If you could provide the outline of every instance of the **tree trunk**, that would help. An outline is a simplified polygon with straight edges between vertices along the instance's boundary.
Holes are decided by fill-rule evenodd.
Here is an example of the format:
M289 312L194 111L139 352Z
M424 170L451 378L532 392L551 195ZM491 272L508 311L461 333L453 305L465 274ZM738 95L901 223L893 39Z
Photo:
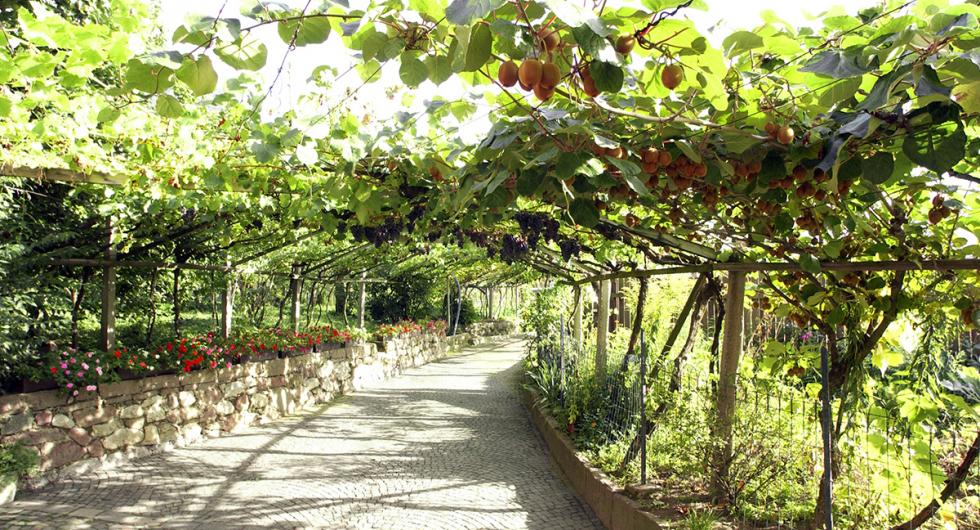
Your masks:
M957 469L946 479L944 488L938 499L934 499L908 521L894 526L889 530L915 530L933 517L943 503L947 501L961 486L968 476L970 471L980 452L980 430Z
M716 401L716 414L713 430L714 442L716 446L713 461L713 493L716 498L722 498L725 494L732 454L732 432L736 401L736 379L742 344L742 326L745 285L745 272L729 272L728 290L725 309L726 319L719 374L718 391Z

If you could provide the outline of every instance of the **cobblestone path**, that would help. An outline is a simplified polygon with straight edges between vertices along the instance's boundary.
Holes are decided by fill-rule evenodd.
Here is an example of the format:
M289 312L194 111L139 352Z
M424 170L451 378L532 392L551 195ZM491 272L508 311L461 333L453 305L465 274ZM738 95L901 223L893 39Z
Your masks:
M22 492L15 503L0 507L0 527L82 528L151 527L181 528L306 527L366 529L560 529L603 528L589 508L556 476L543 445L517 397L516 388L522 342L468 349L463 354L408 371L378 386L342 398L321 408L236 434L139 459L85 478L67 479L34 492Z

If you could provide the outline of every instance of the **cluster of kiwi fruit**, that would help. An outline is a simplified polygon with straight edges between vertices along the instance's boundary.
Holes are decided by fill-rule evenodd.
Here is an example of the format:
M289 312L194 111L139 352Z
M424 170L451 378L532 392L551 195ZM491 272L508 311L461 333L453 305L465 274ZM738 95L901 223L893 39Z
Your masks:
M937 224L946 218L953 214L953 210L944 204L945 200L943 196L938 194L932 198L932 206L928 214L928 219L931 224Z
M557 65L550 61L543 61L538 58L526 58L519 67L512 59L502 63L498 71L498 81L502 86L509 88L519 85L524 91L532 91L539 100L544 101L552 97L562 77L561 72ZM546 52L553 52L559 45L561 41L558 31L548 28L542 28L538 33L538 38L541 44L541 48Z

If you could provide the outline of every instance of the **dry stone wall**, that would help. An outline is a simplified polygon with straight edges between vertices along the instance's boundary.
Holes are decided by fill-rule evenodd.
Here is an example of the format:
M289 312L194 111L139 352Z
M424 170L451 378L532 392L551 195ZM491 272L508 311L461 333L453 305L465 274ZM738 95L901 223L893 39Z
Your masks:
M292 414L305 407L327 402L337 396L378 382L403 370L441 357L470 341L464 334L448 338L436 335L414 334L386 341L384 352L371 343L354 343L341 348L280 359L244 363L227 368L144 378L100 385L99 390L70 399L55 390L0 396L0 443L22 442L36 450L41 457L42 483L64 474L81 474L95 470L105 464L237 431L254 424L267 422Z

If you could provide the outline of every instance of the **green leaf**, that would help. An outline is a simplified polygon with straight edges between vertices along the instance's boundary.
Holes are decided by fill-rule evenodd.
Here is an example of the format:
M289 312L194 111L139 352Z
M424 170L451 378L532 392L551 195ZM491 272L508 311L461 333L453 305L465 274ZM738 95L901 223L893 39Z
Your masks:
M735 57L743 53L753 49L764 47L764 42L761 36L753 32L747 31L738 31L723 39L722 46L727 57Z
M590 64L589 71L595 82L596 87L603 92L615 93L621 91L624 81L624 73L621 67L614 64L602 61L594 61Z
M695 150L688 142L684 141L678 141L674 143L689 159L695 162L700 163L702 160L700 153Z
M329 36L331 28L329 18L324 16L306 16L305 18L294 20L280 20L277 25L278 32L281 39L288 45L292 41L295 34L295 46L303 46L311 44L319 44L325 42Z
M569 212L573 220L578 224L584 227L589 228L593 227L598 224L600 217L600 212L591 200L584 198L576 198L571 202Z
M516 190L520 195L527 196L531 196L535 194L541 186L544 181L544 176L540 170L534 169L532 170L525 170L519 174L516 184Z
M821 94L818 101L821 106L830 107L844 100L854 96L861 85L862 81L862 77L852 77L833 82L831 86Z
M585 7L579 3L571 0L544 0L544 3L551 12L555 14L558 18L568 26L575 27L586 25L594 32L603 37L608 36L611 32L604 22L596 16L595 12L590 7Z
M127 64L125 78L125 88L152 94L160 92L172 86L172 76L173 70L165 67L147 64L137 59L131 59Z
M266 64L268 53L267 47L261 42L254 38L246 36L234 42L215 49L215 54L224 62L235 69L244 70L258 70Z
M906 135L902 145L903 153L916 164L939 173L949 170L965 157L965 149L967 138L962 124L958 122L947 122L940 125L936 125Z
M861 164L862 178L876 184L882 184L890 178L894 169L895 163L893 155L887 152L879 152L873 156L862 160Z
M807 64L799 69L803 72L809 72L837 79L859 76L872 70L857 64L858 55L854 54L851 50L829 50L820 53L811 59Z
M821 267L819 262L813 255L807 254L801 254L799 258L799 265L803 270L812 274L816 274L821 271Z
M601 36L597 34L587 25L584 25L572 28L571 33L574 40L584 52L592 56L599 56L602 51L610 47L608 41Z
M12 106L12 101L8 97L0 95L0 117L4 117L9 116Z
M416 87L426 80L428 76L428 69L424 63L409 53L406 53L401 56L401 65L399 71L399 75L403 83L410 87Z
M470 37L465 55L463 71L470 72L476 71L482 67L491 57L493 38L489 25L482 23L476 23L471 30Z
M176 75L178 79L188 86L194 95L201 96L213 92L217 83L218 77L208 56L202 55L196 61L190 58L185 59L183 65L177 70Z
M504 4L504 0L455 0L446 8L445 12L446 18L450 23L458 25L467 25L478 19L483 18L495 9Z
M157 97L155 109L158 114L164 117L176 118L182 116L184 112L184 109L181 103L175 98L167 94L162 94Z
M121 114L119 110L115 107L108 105L100 110L97 117L97 121L100 123L109 123L115 121Z
M425 61L426 66L428 70L428 77L434 84L438 85L446 81L453 73L451 61L449 57L442 55L436 55L434 56L428 56Z
M980 113L980 80L958 85L953 89L951 97L963 108L964 112L972 114Z

